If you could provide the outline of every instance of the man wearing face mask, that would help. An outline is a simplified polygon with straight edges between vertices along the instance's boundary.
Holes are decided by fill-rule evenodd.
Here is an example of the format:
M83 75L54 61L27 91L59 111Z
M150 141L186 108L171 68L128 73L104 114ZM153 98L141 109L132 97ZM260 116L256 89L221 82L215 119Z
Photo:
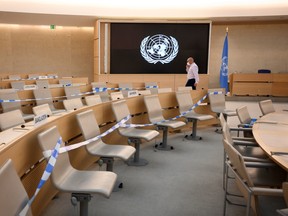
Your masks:
M198 71L199 69L197 65L192 57L189 57L187 60L186 68L187 76L187 81L185 86L191 86L193 90L196 90L196 87L199 82L199 78Z

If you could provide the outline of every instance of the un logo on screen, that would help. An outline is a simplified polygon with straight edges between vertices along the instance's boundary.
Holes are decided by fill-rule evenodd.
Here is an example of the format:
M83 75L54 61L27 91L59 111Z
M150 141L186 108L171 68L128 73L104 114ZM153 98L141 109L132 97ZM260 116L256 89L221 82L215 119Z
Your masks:
M178 53L179 46L177 40L171 36L169 37L165 35L161 34L156 34L158 35L149 36L145 37L142 41L140 47L140 51L142 56L147 62L155 64L159 62L163 64L171 62L177 55Z

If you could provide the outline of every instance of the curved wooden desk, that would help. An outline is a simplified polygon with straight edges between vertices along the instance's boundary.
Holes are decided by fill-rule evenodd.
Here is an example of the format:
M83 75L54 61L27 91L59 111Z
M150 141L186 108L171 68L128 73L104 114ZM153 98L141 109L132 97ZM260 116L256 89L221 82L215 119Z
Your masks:
M34 193L45 168L46 162L43 158L42 152L38 144L37 135L52 126L56 125L63 139L67 145L83 141L82 135L76 119L76 114L87 110L91 108L94 112L100 127L101 133L112 127L115 123L115 119L112 111L111 102L107 102L93 106L87 106L77 110L65 113L60 115L50 116L45 124L34 127L32 122L26 123L25 131L19 126L0 133L0 164L3 164L7 159L11 158L17 171L30 198ZM52 183L48 180L37 196L32 205L33 215L40 215L42 210L45 208L58 191L53 187ZM148 123L148 119L143 96L128 98L126 100L131 115L133 123ZM75 168L80 169L86 169L99 158L90 156L86 151L84 146L75 150L69 152L70 161ZM174 92L159 94L160 103L164 110L163 113L165 118L174 117L179 114L177 100ZM107 143L127 144L127 138L120 136L116 130L102 139ZM202 98L208 91L191 91L192 98L195 102ZM196 108L196 111L200 113L212 114L209 106L201 106ZM200 124L208 125L215 124L218 120L212 119Z
M264 116L255 122L253 126L253 134L256 140L264 151L268 154L271 159L272 159L287 171L288 171L288 112L274 112L276 113L271 113Z

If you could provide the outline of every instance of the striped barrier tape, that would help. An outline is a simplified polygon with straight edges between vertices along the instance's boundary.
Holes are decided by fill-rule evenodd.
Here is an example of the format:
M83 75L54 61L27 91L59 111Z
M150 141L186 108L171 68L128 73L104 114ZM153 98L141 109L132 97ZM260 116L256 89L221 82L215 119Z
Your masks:
M180 113L180 115L178 115L172 118L166 119L161 121L148 124L124 124L120 127L130 128L128 127L142 127L151 126L159 124L166 122L172 121L180 118L186 115L201 104L207 97L209 95L223 94L222 90L217 92L212 92L208 93L205 95L196 103L188 110L184 112Z
M19 216L25 216L27 213L29 209L29 205L30 207L32 203L41 189L50 176L53 170L57 160L57 158L59 154L59 150L62 143L62 137L58 137L60 138L58 139L54 149L53 150L46 166L44 173L43 173L40 181L34 194L23 209L19 214Z

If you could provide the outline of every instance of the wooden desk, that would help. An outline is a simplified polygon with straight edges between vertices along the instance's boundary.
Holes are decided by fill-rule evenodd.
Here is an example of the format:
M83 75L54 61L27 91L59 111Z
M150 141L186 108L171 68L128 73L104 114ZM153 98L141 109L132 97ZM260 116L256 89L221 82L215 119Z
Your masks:
M288 152L288 112L279 112L275 113L271 113L264 116L260 119L256 121L256 122L253 126L253 134L256 140L264 151L277 163L287 171L288 171L288 155L272 155L271 152Z

